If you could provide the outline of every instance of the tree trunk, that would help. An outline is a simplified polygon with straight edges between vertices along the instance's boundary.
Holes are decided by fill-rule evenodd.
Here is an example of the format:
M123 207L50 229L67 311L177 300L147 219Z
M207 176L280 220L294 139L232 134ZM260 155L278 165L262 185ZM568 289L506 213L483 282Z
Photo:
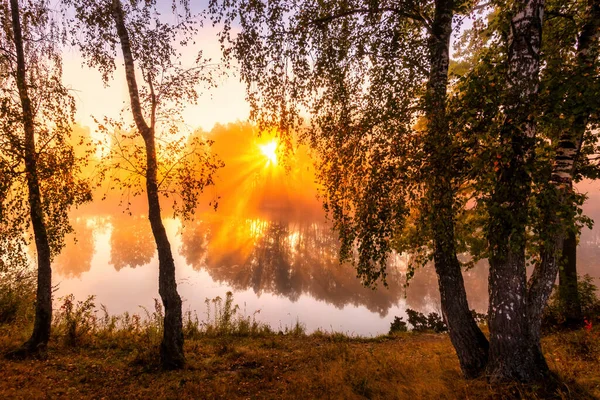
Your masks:
M572 185L572 179L583 140L591 110L589 105L585 101L585 96L580 96L580 89L590 87L595 76L593 72L598 59L598 37L600 33L600 0L589 1L586 13L586 21L578 38L577 45L577 78L582 81L575 84L577 91L570 100L578 103L572 105L582 111L577 115L572 131L566 137L567 141L566 145L577 150L573 157L573 165L566 165L566 174L561 177L567 179L566 183ZM565 328L576 328L582 326L583 318L577 284L577 265L576 260L577 238L574 230L569 230L564 240L561 267L559 271L559 297L565 320ZM560 161L559 157L566 151L560 147L557 152L557 158L556 162ZM559 146L564 147L564 143L559 142ZM571 143L574 139L576 143Z
M541 248L541 263L535 267L529 282L528 297L528 317L530 321L530 336L532 341L539 349L539 353L541 353L540 341L541 337L541 320L542 314L552 291L563 257L562 251L564 246L568 225L572 216L564 209L572 205L571 195L572 189L572 176L574 169L575 157L579 152L581 141L574 141L570 139L564 138L559 145L553 166L550 185L545 194L548 205L544 211L543 227L548 238Z
M567 234L567 225L572 224L573 210L567 210L573 207L572 195L575 164L580 153L590 113L594 111L586 101L590 97L583 95L587 87L593 86L594 70L598 53L598 36L600 32L600 0L593 0L588 4L584 26L578 37L577 54L577 62L569 94L569 100L573 103L574 117L571 129L562 133L558 143L547 195L553 198L552 207L546 208L544 226L549 237L542 250L541 263L535 268L529 283L528 310L530 321L530 335L533 343L540 347L540 336L541 316L551 293L560 266L561 256ZM577 297L577 285L576 260L573 259L571 276L575 278L569 284Z
M486 367L488 354L488 344L487 340L475 322L469 308L460 264L457 258L455 244L454 213L453 209L455 192L452 183L452 168L448 168L452 161L452 138L450 137L446 109L450 38L452 30L453 0L437 0L429 43L431 68L426 97L426 113L428 124L428 133L426 141L427 152L431 161L431 172L427 182L430 201L432 205L431 220L434 243L434 262L438 279L443 315L449 329L450 338L455 349L464 375L468 378L478 377Z
M577 238L574 230L569 230L563 244L561 263L561 267L559 271L559 299L565 320L563 325L567 328L572 329L580 328L583 324L583 318L581 304L577 285L578 279L576 258L577 250Z
M159 291L165 310L163 338L160 349L161 363L164 369L176 369L181 368L185 365L182 313L182 302L177 290L175 275L175 267L170 245L166 231L162 222L157 180L157 163L154 126L150 127L144 120L138 92L133 59L128 33L125 25L122 7L120 0L113 0L113 15L123 54L127 81L134 120L139 131L144 140L146 149L146 184L149 212L149 219L157 247L159 262Z
M157 245L159 260L159 291L165 310L163 338L160 349L161 363L165 369L175 369L183 367L185 360L183 349L184 344L182 314L182 302L177 290L177 285L175 277L175 267L170 245L161 217L157 180L157 164L154 137L144 138L146 144L147 166L147 189L149 209L149 218L153 234Z
M527 309L527 301L525 259L526 226L528 218L528 200L531 188L531 178L528 172L528 164L533 157L535 133L535 123L531 109L535 102L539 88L539 66L544 0L526 0L517 3L511 19L508 48L508 88L505 109L505 122L500 131L502 148L498 161L497 179L488 209L490 217L488 239L490 247L489 304L490 350L487 372L492 381L514 380L527 382L544 379L549 372L538 343L531 339Z
M23 113L23 122L25 138L24 154L30 213L34 234L36 247L38 268L37 275L36 312L33 332L29 340L18 350L13 355L18 356L24 356L28 354L43 351L47 345L50 335L52 315L51 254L43 213L41 196L37 171L37 157L35 143L33 110L29 96L26 79L26 67L20 19L20 14L18 0L11 0L12 25L17 62L16 80Z

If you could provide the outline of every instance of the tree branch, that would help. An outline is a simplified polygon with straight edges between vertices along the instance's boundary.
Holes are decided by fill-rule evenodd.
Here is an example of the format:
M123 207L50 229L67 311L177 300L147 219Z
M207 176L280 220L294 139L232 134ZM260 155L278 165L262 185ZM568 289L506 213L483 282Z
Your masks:
M407 12L400 9L389 7L384 7L382 8L360 8L343 11L336 14L334 14L315 19L310 21L309 25L323 25L338 19L358 14L378 14L388 12L407 18L424 23L429 30L429 25L428 18L420 12L416 13Z
M574 16L573 14L569 14L563 13L559 11L555 10L547 10L546 9L545 14L547 17L559 17L568 19L572 21L575 21Z

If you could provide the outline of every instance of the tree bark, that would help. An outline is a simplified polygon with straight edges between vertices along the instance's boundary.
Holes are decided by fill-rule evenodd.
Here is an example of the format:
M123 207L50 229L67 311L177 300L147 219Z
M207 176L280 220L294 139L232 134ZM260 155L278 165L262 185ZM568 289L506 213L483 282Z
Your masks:
M166 231L162 222L157 179L157 163L154 126L150 127L144 119L138 93L133 57L128 33L125 24L122 6L120 0L113 0L113 16L116 26L124 59L126 78L128 86L133 116L137 128L145 142L146 152L146 184L149 212L149 219L157 247L159 262L159 291L165 310L163 339L160 348L161 363L164 369L176 369L181 368L185 365L182 313L182 302L177 290L177 285L175 277L175 267L170 245Z
M576 149L575 154L567 158L568 163L563 168L562 174L556 177L566 179L565 183L570 185L572 191L572 179L583 140L591 110L589 104L582 100L585 96L580 96L582 88L586 88L593 83L594 76L593 72L598 59L598 37L600 33L600 0L593 0L588 3L585 22L577 41L577 67L576 76L580 82L575 82L576 92L570 100L576 102L573 106L582 111L576 117L571 132L566 132L559 144L555 163L561 162L568 149ZM559 297L565 320L565 328L576 328L582 326L583 318L577 284L578 279L576 258L577 238L574 230L570 230L564 239L561 265L562 267L559 271Z
M532 342L540 347L541 325L541 316L551 293L560 265L568 224L572 223L569 219L561 216L569 215L568 209L573 207L571 194L573 189L573 176L575 172L575 165L581 149L590 114L594 110L585 101L590 97L581 95L585 88L592 85L591 78L594 74L594 70L598 53L598 36L600 32L600 0L594 0L589 2L586 12L586 21L578 37L577 54L577 63L574 72L574 81L570 83L569 100L573 102L573 109L578 110L574 115L572 128L563 132L558 142L550 182L550 188L546 194L552 198L554 206L544 210L545 214L544 226L548 233L549 238L542 249L541 263L535 268L529 283L528 304L528 316L530 320L530 334ZM574 280L568 284L577 291L577 276L575 265Z
M22 118L25 138L24 153L30 215L36 245L38 269L37 276L36 310L33 333L26 343L13 355L23 356L29 353L36 353L44 350L47 345L50 335L52 315L51 254L43 212L37 168L37 158L35 140L34 115L28 91L26 76L26 66L18 0L10 0L13 35L17 60L16 80L23 113Z
M559 270L559 299L565 320L563 325L569 329L575 329L583 326L583 317L580 298L577 285L578 279L576 258L577 250L577 238L574 230L569 230L563 244L561 263L561 267Z
M434 247L434 261L441 298L442 311L449 330L450 338L455 349L464 375L468 378L477 377L484 371L488 356L488 344L487 340L475 322L469 308L460 264L456 256L454 214L453 208L455 193L452 183L452 169L447 167L452 164L452 144L446 112L450 36L452 31L453 0L436 0L435 5L435 13L429 40L430 58L430 75L427 87L426 104L426 113L428 124L428 133L426 141L427 153L430 157L431 169L428 184L429 197L432 205L431 219Z
M535 103L539 88L539 61L541 42L544 0L525 0L517 2L510 23L508 55L507 97L505 107L505 121L500 132L502 149L498 160L499 164L495 186L488 209L490 217L488 239L490 247L489 300L490 353L487 373L492 381L514 380L527 382L544 379L550 372L538 345L532 342L529 327L525 262L526 225L528 218L527 204L531 188L531 178L528 172L528 164L533 157L535 134L535 123L531 108Z

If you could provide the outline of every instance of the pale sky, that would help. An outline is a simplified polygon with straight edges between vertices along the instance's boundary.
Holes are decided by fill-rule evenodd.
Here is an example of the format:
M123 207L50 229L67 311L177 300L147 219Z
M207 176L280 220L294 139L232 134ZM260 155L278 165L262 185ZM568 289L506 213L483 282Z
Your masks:
M116 118L124 107L129 104L129 100L120 51L118 52L117 69L108 87L104 87L101 78L101 74L95 69L91 69L84 65L82 57L76 49L70 48L63 53L63 81L66 86L72 89L77 103L76 121L82 125L90 127L93 132L96 126L93 120L93 116L100 120L105 116ZM247 119L249 114L249 107L245 100L245 86L239 82L239 78L233 76L220 80L218 87L201 92L198 104L188 106L183 115L187 125L192 128L201 128L207 132L217 123L224 123ZM221 57L220 46L216 36L218 29L207 23L205 27L200 29L195 45L184 49L183 67L191 66L198 51L202 50L205 57L210 58L215 62L219 62ZM168 7L162 15L169 15L171 0L158 0L159 5ZM195 12L201 11L204 1L191 3ZM142 83L138 76L138 86Z
M130 103L119 49L118 54L117 69L108 87L104 87L100 73L96 70L83 65L83 60L76 49L70 48L64 52L64 70L63 81L67 87L72 88L77 104L76 121L81 125L89 127L93 133L96 127L93 116L100 120L105 116L116 118L124 107ZM202 91L197 105L189 105L183 112L184 120L190 129L200 128L209 132L216 123L226 123L238 120L247 120L249 113L249 106L245 100L245 85L240 82L238 77L231 74L235 71L229 71L232 76L221 80L217 88ZM220 61L221 56L220 45L217 39L217 33L220 27L213 28L209 21L200 30L196 40L196 46L185 48L182 62L184 67L191 66L197 52L202 49L205 57L210 58L215 62ZM172 0L157 0L162 16L168 19L171 14L171 8ZM192 13L200 13L206 6L206 0L191 1ZM461 30L472 25L470 19L466 18ZM453 36L453 42L458 34L456 31ZM138 76L138 85L141 86L142 82Z

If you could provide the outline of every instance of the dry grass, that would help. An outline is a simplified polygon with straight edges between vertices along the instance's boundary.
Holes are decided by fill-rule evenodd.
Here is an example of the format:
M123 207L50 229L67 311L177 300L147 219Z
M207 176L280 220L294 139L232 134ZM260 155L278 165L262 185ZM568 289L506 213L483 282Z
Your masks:
M521 385L490 385L484 378L468 381L461 377L457 360L447 335L405 333L395 336L372 339L349 338L342 335L319 334L310 336L273 334L256 337L207 337L186 342L187 365L184 370L165 372L157 368L156 349L144 341L91 341L73 348L58 340L51 343L46 360L11 361L0 359L0 399L62 398L67 399L89 398L98 399L218 399L222 398L283 399L478 399L528 398L533 399L558 398L600 398L600 331L554 334L543 341L549 364L558 377L557 381L534 387ZM0 336L0 351L4 352L19 343L23 337L13 331Z

